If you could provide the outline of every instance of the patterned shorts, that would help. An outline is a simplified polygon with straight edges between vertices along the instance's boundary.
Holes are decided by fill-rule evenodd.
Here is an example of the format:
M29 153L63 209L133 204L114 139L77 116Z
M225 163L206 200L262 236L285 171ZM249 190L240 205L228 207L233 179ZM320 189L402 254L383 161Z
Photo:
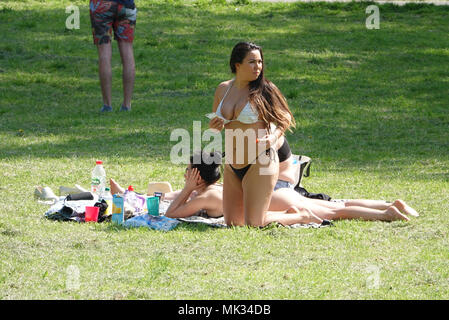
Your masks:
M94 44L99 44L110 43L112 35L112 30L114 30L114 39L120 41L133 42L134 38L134 32L136 23L137 11L136 7L135 9L126 8L125 6L114 1L98 0L90 0L90 14Z

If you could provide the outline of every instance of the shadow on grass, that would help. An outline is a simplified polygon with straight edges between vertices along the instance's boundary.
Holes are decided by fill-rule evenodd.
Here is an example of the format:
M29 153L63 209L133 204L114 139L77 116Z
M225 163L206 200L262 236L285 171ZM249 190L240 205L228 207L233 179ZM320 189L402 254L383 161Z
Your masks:
M98 114L101 103L96 61L96 51L92 44L86 5L82 9L82 29L70 32L59 26L20 23L24 17L38 19L44 11L49 20L65 21L64 10L26 11L2 10L0 17L11 23L0 26L1 34L11 34L27 31L24 40L8 36L0 46L0 133L3 139L0 158L43 157L97 156L124 155L144 160L154 157L169 159L170 148L177 142L170 142L170 132L176 128L184 128L192 133L192 121L201 119L203 130L208 126L203 114L210 112L215 88L219 82L231 78L227 63L232 46L239 40L253 40L264 46L268 77L275 82L287 97L298 124L297 130L286 135L294 152L333 161L350 160L342 165L354 167L371 162L393 160L399 165L419 160L434 159L448 160L449 140L447 106L449 102L447 87L449 72L443 68L449 56L447 35L448 25L442 23L449 10L445 7L414 5L402 7L381 6L382 21L381 30L367 30L364 25L366 4L329 4L251 5L236 11L232 5L215 8L164 4L160 2L140 7L135 44L137 71L132 113ZM118 109L121 96L120 63L116 51L113 60L114 82L114 109ZM429 173L432 178L448 178L445 174Z

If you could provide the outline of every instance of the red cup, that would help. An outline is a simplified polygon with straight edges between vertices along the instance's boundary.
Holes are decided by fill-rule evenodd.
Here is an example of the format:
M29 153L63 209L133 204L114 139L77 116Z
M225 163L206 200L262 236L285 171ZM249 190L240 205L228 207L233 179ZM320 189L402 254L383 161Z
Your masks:
M91 221L97 222L98 221L99 207L91 206L86 206L85 209L85 220L86 222Z

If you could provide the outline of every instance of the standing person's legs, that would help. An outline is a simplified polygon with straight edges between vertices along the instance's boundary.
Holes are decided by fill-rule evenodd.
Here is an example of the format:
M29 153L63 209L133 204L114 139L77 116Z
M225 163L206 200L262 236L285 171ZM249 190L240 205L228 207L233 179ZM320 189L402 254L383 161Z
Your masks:
M99 61L99 76L104 106L100 111L113 111L111 106L112 100L111 96L112 78L111 63L112 49L111 45L112 29L117 3L112 1L90 0L90 16L92 28L93 40L94 44L97 46Z
M112 72L111 65L112 49L111 42L101 44L97 44L99 61L99 75L102 94L103 100L103 104L106 106L111 106L112 102L112 96L111 92L112 88Z
M114 23L114 35L118 43L119 50L123 67L123 73L122 77L123 81L123 91L124 97L122 106L120 110L123 111L129 111L131 108L131 103L135 77L135 63L133 51L133 45L134 35L137 17L137 8L127 8L123 5L119 4L117 8L117 15L116 20Z
M124 97L123 102L123 106L129 109L131 108L131 102L134 84L135 76L135 63L133 51L133 44L129 42L122 41L118 41L118 45L121 57L123 68L123 77L122 75L123 83L123 91Z

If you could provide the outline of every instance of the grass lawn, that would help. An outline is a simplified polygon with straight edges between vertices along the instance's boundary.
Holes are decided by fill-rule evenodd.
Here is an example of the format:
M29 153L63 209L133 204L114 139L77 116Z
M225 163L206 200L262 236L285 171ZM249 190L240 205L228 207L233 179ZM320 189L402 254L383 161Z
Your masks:
M287 4L259 3L240 5L218 1L136 1L139 10L135 41L136 79L132 113L118 113L122 97L120 57L115 42L113 56L113 114L99 114L101 103L96 50L92 43L87 1L38 0L0 1L0 113L0 299L449 299L449 215L449 41L448 6L409 5L405 6L380 5L380 30L368 30L365 26L367 4ZM227 62L232 48L239 40L251 40L263 46L266 63L266 76L282 90L297 121L297 128L287 136L294 153L309 155L313 160L311 175L304 183L309 192L324 192L335 198L404 199L422 215L408 222L339 221L330 229L290 229L281 227L216 229L183 224L169 232L117 228L107 224L58 223L42 218L48 207L37 203L32 196L35 185L50 186L56 192L59 186L78 184L88 187L95 159L103 159L107 175L124 185L132 183L138 191L144 191L149 181L169 180L175 188L182 188L184 166L170 163L170 132L178 127L192 131L192 121L201 119L204 130L208 126L204 114L211 111L215 86L231 77ZM76 3L81 11L79 30L66 30L66 6ZM79 288L66 285L72 271L79 272Z

